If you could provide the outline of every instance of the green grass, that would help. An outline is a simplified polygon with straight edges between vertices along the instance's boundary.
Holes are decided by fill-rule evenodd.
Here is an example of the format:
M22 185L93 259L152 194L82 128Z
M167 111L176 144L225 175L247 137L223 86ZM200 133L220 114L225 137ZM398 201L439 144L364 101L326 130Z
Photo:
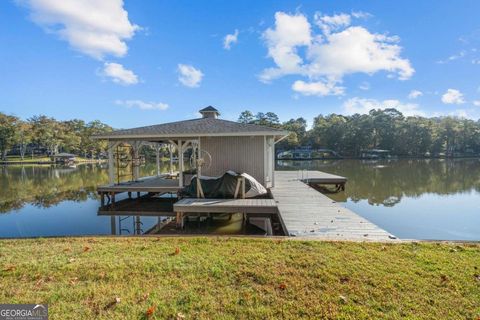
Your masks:
M290 240L201 237L147 238L74 238L7 240L0 241L0 303L48 303L51 319L134 319L145 318L226 319L315 318L338 319L477 319L480 315L480 244L454 244L422 243L394 244L299 241Z

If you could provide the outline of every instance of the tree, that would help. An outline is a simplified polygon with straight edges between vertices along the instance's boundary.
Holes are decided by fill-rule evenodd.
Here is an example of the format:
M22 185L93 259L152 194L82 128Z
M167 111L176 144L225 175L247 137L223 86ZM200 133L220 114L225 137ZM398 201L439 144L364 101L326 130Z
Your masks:
M85 126L84 131L82 135L82 139L81 146L82 144L82 149L85 153L89 152L91 156L98 155L102 152L106 151L108 146L106 141L94 139L92 136L105 133L112 131L113 129L109 126L97 120L94 121L90 122Z
M303 118L298 118L296 119L292 119L282 124L282 128L286 130L292 132L283 144L282 142L282 146L295 147L300 145L304 143L304 140L306 136L307 121Z
M7 153L14 145L16 141L16 127L18 124L19 120L17 117L4 114L0 112L0 151L2 160L6 160Z
M246 110L242 112L241 113L237 121L240 123L243 123L248 124L253 122L254 120L254 118L253 113L247 110Z
M84 120L74 119L67 121L63 122L64 130L65 132L63 136L64 138L63 147L67 152L77 154L85 153L85 151L82 147L82 141L86 126Z
M45 148L49 154L56 154L60 145L62 141L64 126L59 123L54 119L41 115L39 116L34 116L31 118L29 120L32 126L33 138L33 142L37 144L37 147Z
M271 112L263 113L264 112L259 112L255 115L255 119L253 121L254 124L260 125L278 128L280 125L279 119L277 115L275 113Z
M19 121L17 126L16 143L18 144L19 148L19 152L22 160L24 159L27 148L27 147L31 142L33 137L32 132L32 127L30 123L22 121Z

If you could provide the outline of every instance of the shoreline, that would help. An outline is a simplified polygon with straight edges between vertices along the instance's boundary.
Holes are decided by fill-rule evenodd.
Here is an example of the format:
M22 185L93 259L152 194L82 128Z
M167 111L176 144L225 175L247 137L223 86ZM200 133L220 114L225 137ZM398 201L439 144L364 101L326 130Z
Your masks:
M442 159L446 160L463 159L480 159L480 155L473 156L460 156L448 157L442 156L432 157L410 156L395 156L388 158L376 158L350 157L331 157L325 158L327 157L320 158L314 157L316 158L275 158L276 161L298 161L321 160L376 160L417 160L425 160Z
M25 161L0 161L0 165L26 165L30 164L43 165L64 165L61 163L50 161L27 161L23 160ZM85 160L75 161L73 164L77 165L78 164L101 163L105 163L108 161L106 160L103 159L99 160Z

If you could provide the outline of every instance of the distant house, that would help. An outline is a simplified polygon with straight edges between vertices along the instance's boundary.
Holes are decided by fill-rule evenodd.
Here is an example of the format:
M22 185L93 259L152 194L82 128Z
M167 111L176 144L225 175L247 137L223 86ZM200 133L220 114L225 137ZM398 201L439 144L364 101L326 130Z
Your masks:
M109 150L110 182L115 182L114 159L114 148L123 142L132 146L134 158L138 158L139 149L143 145L153 145L157 150L157 175L160 171L158 157L160 145L172 145L176 151L179 163L179 185L183 187L184 181L183 176L185 169L184 153L190 149L207 164L202 167L200 175L207 176L219 176L230 170L240 173L245 172L252 176L265 187L272 187L274 183L274 162L275 154L274 147L276 143L286 137L290 132L274 128L258 125L241 123L219 119L220 112L211 105L200 110L201 118L115 131L101 135L95 137L108 140ZM138 172L134 172L134 180L138 180Z
M367 149L361 151L361 157L367 159L383 159L390 158L391 156L390 150L376 149Z
M66 153L60 153L50 156L51 160L56 163L60 163L64 164L69 163L73 163L76 161L76 157L74 154Z

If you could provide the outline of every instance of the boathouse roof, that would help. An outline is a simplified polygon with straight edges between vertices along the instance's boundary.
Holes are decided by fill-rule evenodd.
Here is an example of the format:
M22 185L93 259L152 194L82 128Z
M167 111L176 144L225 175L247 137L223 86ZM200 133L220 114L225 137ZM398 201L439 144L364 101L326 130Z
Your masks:
M270 127L252 124L241 123L216 118L219 114L218 110L210 106L199 111L202 115L202 118L160 124L135 128L118 130L104 134L95 136L96 138L101 139L141 138L158 138L181 137L216 136L283 136L288 135L288 131Z

